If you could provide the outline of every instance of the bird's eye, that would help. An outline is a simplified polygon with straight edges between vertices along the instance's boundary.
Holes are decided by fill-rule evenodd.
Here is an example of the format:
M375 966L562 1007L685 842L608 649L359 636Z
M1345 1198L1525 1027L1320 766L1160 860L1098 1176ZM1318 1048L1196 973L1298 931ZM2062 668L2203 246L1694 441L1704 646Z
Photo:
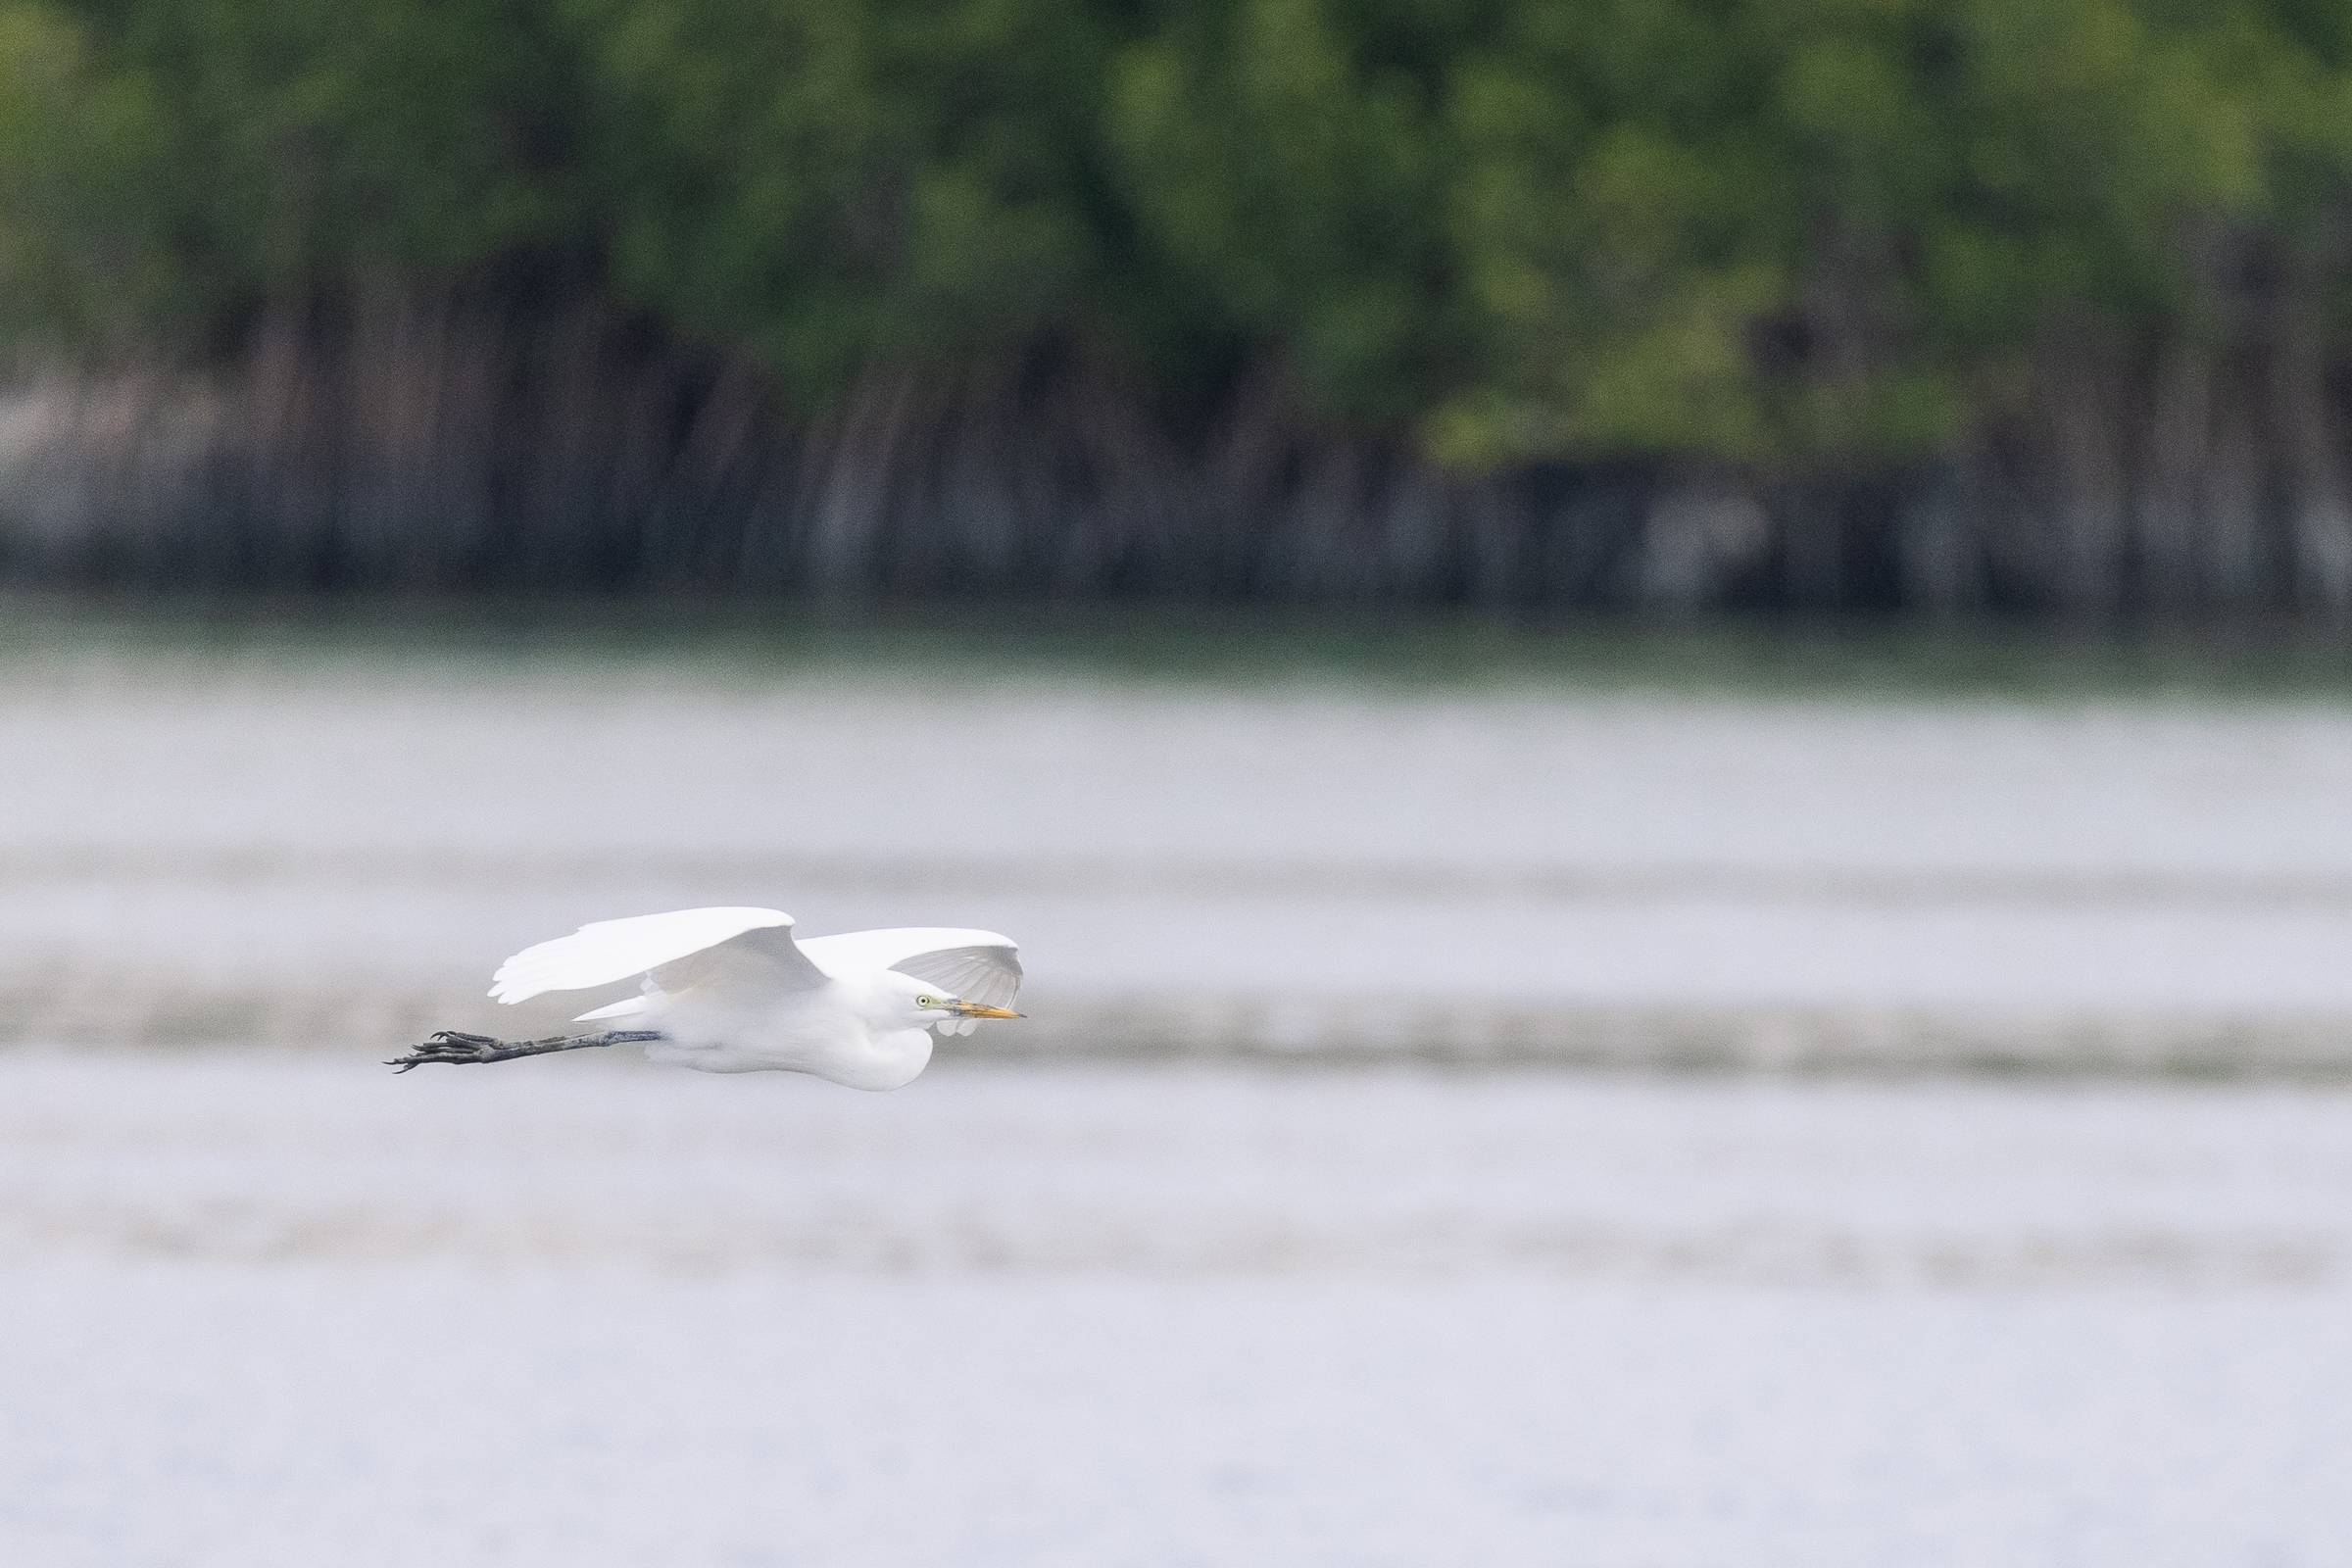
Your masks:
M927 1009L933 1009L939 1005L937 999L928 995L924 995L917 998L918 1008Z

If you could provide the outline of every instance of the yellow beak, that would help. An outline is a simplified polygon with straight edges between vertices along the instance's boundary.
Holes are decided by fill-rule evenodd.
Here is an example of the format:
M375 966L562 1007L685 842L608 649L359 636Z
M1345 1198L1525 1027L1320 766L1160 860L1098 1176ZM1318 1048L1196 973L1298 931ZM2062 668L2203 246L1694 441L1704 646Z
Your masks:
M1020 1013L1004 1008L971 1002L957 1001L948 1004L948 1010L960 1017L998 1019L1010 1019L1023 1017Z

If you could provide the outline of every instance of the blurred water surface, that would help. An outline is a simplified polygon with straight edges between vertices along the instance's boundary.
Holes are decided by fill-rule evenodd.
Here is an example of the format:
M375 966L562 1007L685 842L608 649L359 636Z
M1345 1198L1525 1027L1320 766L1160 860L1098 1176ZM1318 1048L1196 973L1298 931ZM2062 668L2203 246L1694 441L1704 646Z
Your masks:
M14 603L0 630L0 1557L78 1568L408 1564L1182 1565L1592 1564L2131 1568L2332 1564L2346 1536L2352 1205L2352 684L2329 647L1418 623L1305 627L1164 612L833 623L693 607L347 605L331 611ZM556 1028L576 1003L495 1009L479 994L501 956L586 919L712 902L780 904L811 931L934 920L1000 927L1023 942L1030 1018L955 1043L909 1090L875 1098L790 1076L705 1079L611 1052L395 1079L380 1056L442 1025Z
M338 619L21 606L0 648L0 984L19 1039L314 1039L324 1026L383 1044L439 1024L488 1025L479 981L506 952L589 919L707 902L779 905L810 931L942 921L1005 929L1024 943L1037 1021L984 1034L971 1052L1326 1052L1788 1065L1926 1062L2337 1071L2352 985L2352 680L2327 648L1944 640L1592 629L1544 634L1470 621L1308 630L1163 612L880 625L587 605L355 607Z
M1619 1080L1544 1071L1277 1073L1222 1065L1032 1064L935 1072L896 1096L866 1097L802 1078L706 1078L601 1054L393 1081L368 1061L275 1051L44 1051L0 1053L0 1541L11 1560L88 1568L409 1563L833 1565L1623 1563L1817 1568L2150 1568L2333 1564L2352 1518L2339 1478L2352 1455L2352 1148L2341 1091L2238 1085L1862 1084L1687 1076Z

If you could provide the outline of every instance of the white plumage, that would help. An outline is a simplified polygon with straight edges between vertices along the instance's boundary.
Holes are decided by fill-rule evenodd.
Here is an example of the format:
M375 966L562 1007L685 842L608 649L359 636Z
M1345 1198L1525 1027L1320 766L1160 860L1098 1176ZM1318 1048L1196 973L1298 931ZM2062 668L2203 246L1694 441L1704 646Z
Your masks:
M770 908L722 906L596 922L515 954L496 971L490 997L514 1004L547 992L585 989L643 974L642 995L584 1012L578 1020L629 1019L631 1028L659 1032L646 1046L648 1057L707 1071L797 1070L860 1089L891 1090L913 1080L930 1060L933 1034L971 1033L980 1018L1008 1017L1022 978L1015 943L994 932L954 928L908 928L867 931L795 941L792 916Z

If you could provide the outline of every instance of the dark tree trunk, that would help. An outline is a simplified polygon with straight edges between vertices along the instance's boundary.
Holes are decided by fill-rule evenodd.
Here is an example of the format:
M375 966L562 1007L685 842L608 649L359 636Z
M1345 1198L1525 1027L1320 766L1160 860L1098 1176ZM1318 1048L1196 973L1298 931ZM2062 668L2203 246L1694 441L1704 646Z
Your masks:
M2296 249L2289 253L2278 315L2278 337L2271 350L2273 414L2278 441L2294 593L2297 603L2340 615L2352 610L2352 489L2347 486L2344 458L2329 397L2327 294L2330 276L2317 258Z
M2119 605L2128 523L2126 478L2129 461L2122 445L2122 400L2127 379L2119 348L2096 329L2072 320L2053 330L2042 359L2041 416L2051 448L2047 593L2056 606L2072 612L2104 612Z

